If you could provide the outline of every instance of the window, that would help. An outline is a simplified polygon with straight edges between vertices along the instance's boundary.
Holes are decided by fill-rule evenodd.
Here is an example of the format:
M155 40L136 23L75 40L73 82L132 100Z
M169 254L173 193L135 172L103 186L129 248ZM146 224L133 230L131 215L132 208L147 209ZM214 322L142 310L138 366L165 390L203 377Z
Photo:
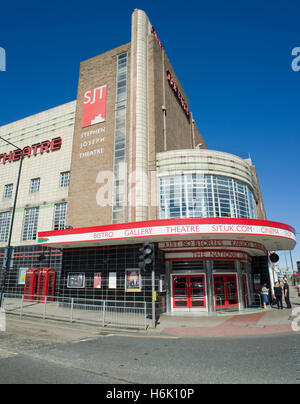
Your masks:
M13 185L14 184L7 184L6 186L5 184L4 193L4 198L10 198L12 197Z
M112 222L117 223L124 222L125 190L124 186L125 186L123 166L125 159L126 137L126 114L127 108L126 104L127 88L127 67L128 57L127 52L118 55L117 61L116 92L115 117L114 165L114 181L112 203L113 203L112 210Z
M65 228L66 220L67 203L58 203L60 204L55 204L54 219L54 230L58 230L63 229Z
M38 222L39 208L37 207L35 208L31 208L25 209L25 213L24 224L22 239L23 241L30 240L35 240L37 235L37 226Z
M10 225L11 213L9 210L8 212L4 212L0 213L0 242L6 242L8 238L9 226Z
M231 178L216 176L195 174L187 175L162 177L160 179L160 219L171 218L196 217L225 217L248 218L255 218L254 196L247 185Z
M70 172L68 171L69 172L64 172L60 173L60 187L67 187L69 186L70 178Z
M30 189L30 193L32 193L39 192L40 182L40 178L34 178L36 179L32 179L31 182Z

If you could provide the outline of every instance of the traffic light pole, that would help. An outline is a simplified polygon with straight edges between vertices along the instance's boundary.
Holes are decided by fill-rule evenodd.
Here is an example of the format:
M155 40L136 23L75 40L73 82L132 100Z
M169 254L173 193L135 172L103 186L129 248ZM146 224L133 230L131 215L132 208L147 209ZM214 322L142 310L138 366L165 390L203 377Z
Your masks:
M156 321L155 304L155 261L152 266L152 327L155 328L156 326Z
M155 282L155 243L144 243L142 248L139 248L138 259L138 265L142 272L146 273L150 272L150 264L151 266L151 285L152 305L152 327L155 328L156 324L156 309L155 305L156 301Z

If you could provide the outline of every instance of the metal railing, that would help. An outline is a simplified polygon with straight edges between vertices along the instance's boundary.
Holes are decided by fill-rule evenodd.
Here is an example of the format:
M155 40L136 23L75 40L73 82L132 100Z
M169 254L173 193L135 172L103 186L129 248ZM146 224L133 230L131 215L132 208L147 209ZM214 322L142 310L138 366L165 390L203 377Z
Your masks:
M237 294L221 295L220 293L216 298L216 312L227 312L240 311L244 309L248 310L249 309L255 309L262 308L263 306L261 295L260 293L246 293L242 298L244 299L240 302Z
M111 327L132 328L144 329L148 328L147 317L146 302L105 300L91 300L76 298L64 297L36 296L5 293L3 303L3 308L6 313L17 314L21 316L32 316L47 319L63 320L73 322L91 323L104 327Z
M244 295L244 302L245 308L249 309L254 308L263 308L263 305L261 293L248 293Z

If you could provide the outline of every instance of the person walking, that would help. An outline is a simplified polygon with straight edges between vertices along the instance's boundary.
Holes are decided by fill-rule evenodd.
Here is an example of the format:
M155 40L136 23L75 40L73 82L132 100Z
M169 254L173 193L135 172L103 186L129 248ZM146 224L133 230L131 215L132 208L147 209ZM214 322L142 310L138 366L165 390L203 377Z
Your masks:
M287 304L287 309L291 309L292 308L289 297L289 287L288 283L286 279L284 279L283 284L283 290L286 306Z
M274 297L276 300L278 310L279 308L282 309L283 309L282 300L282 287L281 287L279 282L278 281L275 283L274 290Z
M267 307L268 302L269 304L269 299L268 297L269 293L269 289L267 288L267 284L265 283L262 288L261 291L262 300L264 307L265 310Z

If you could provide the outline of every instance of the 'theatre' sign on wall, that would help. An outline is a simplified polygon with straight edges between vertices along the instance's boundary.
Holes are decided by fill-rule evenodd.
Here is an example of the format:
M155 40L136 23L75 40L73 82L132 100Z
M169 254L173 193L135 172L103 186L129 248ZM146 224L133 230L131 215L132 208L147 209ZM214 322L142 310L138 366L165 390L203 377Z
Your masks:
M28 146L27 146L22 149L17 149L8 153L0 154L0 164L6 164L7 162L11 163L12 162L19 161L21 158L35 156L39 154L47 153L55 151L60 150L62 145L62 137L57 137L50 141L48 140Z
M82 118L82 128L103 122L105 121L106 117L106 107L107 85L99 87L86 91L84 95L83 109Z

